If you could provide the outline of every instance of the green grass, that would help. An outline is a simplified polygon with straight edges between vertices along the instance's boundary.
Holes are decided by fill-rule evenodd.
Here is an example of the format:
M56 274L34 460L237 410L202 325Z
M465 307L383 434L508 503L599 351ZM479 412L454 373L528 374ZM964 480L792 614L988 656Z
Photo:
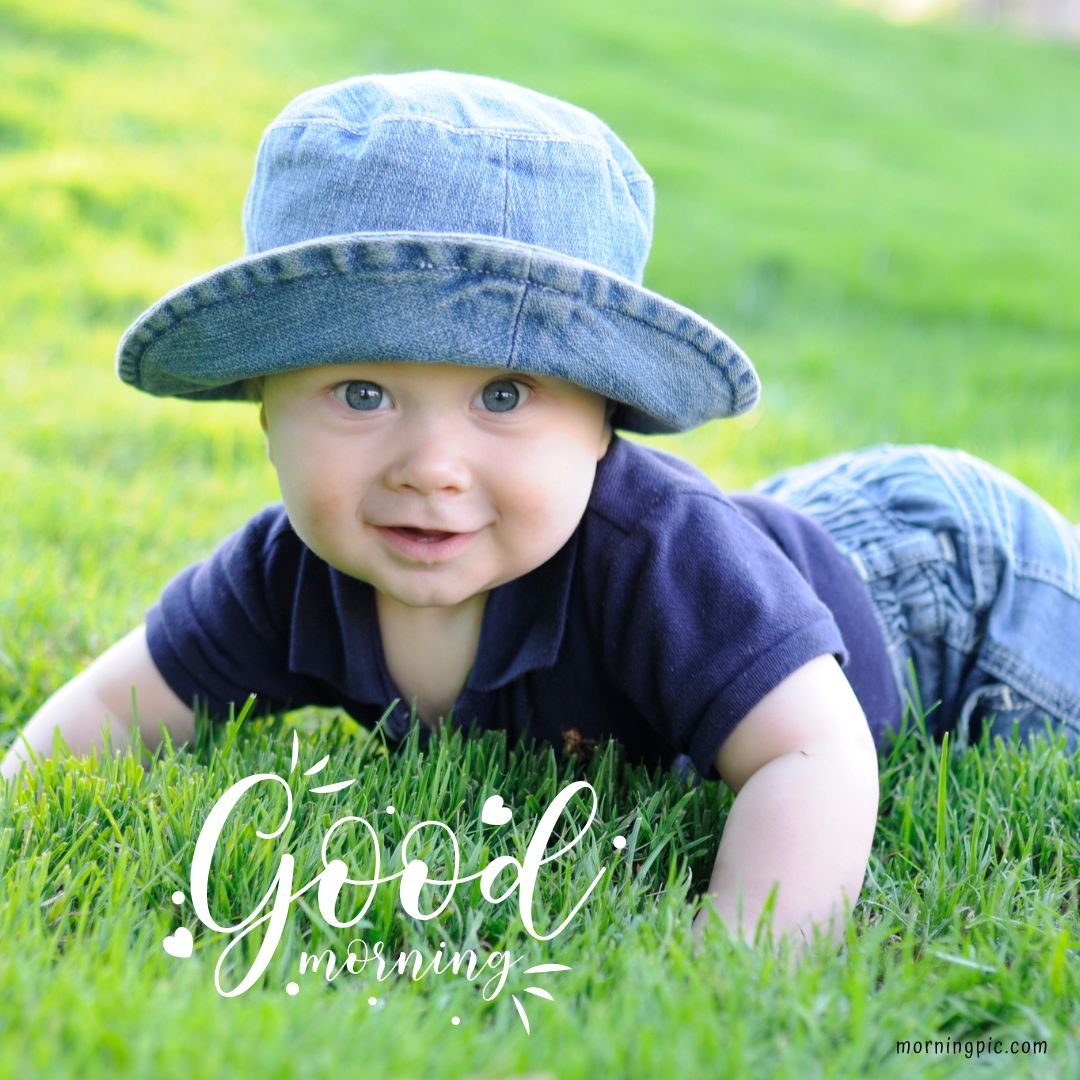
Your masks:
M762 947L755 952L713 936L695 958L688 932L692 903L708 881L715 840L731 798L712 784L691 789L624 761L614 742L586 763L512 750L501 732L470 740L447 731L424 757L414 740L396 757L334 718L307 712L282 725L264 721L201 731L194 751L166 751L147 777L133 759L45 762L36 792L24 788L0 834L6 894L0 913L0 940L11 944L0 967L6 1076L104 1073L135 1076L318 1075L360 1061L388 1076L790 1076L905 1075L919 1064L929 1076L957 1075L972 1058L897 1057L897 1040L1046 1040L1042 1056L983 1056L980 1065L1003 1075L1071 1076L1077 1063L1076 836L1080 821L1073 760L1048 743L945 754L909 736L882 759L883 815L856 924L840 953L818 943L797 969ZM224 829L210 882L210 909L219 924L237 924L258 908L286 851L294 856L296 890L319 872L324 832L341 815L367 816L379 836L383 877L401 868L395 853L410 826L434 818L451 825L461 842L461 878L476 873L501 854L523 858L529 834L554 795L570 780L587 779L597 792L598 814L584 841L541 882L533 908L541 935L559 925L603 866L600 885L564 933L545 943L524 934L514 901L494 906L463 886L443 917L421 924L402 916L394 886L382 885L358 927L336 930L322 920L310 892L291 920L264 977L245 993L226 999L212 989L234 989L251 966L262 931L217 968L229 937L208 931L168 898L186 887L194 841L213 803L231 784L255 772L289 776L292 730L300 734L300 769L329 753L319 784L359 778L345 793L304 797L313 782L294 779L294 822L277 843L258 839L282 823L285 799L270 797ZM417 948L429 962L443 940L486 957L497 948L524 959L494 1002L480 997L484 978L374 979L370 970L326 982L298 975L301 950L347 957L349 940L385 941L388 955ZM448 877L453 867L449 842L429 828L408 851L431 861L431 876ZM357 828L350 846L331 841L326 858L347 857L353 878L370 875L372 845ZM480 828L480 801L497 790L516 815L506 831ZM179 924L195 930L195 957L185 962L167 958L159 944ZM524 964L555 962L571 969L532 978L552 993L553 1002L522 994ZM586 826L590 803L583 797L571 803L563 842ZM367 898L367 889L346 887L336 914L347 922ZM527 1037L509 998L514 991L525 1001L532 1032ZM432 911L446 892L428 889L423 908ZM301 983L295 999L282 990L291 978ZM629 842L619 855L611 844L619 833Z
M0 353L0 720L4 747L47 695L139 620L167 580L277 494L251 407L158 401L121 385L112 370L115 345L126 324L164 291L241 253L239 211L261 129L297 91L358 72L443 67L507 77L589 106L622 134L657 182L656 238L645 283L710 316L749 351L764 378L763 404L750 417L652 441L698 462L726 488L744 487L774 469L880 440L961 446L1012 472L1080 521L1080 308L1074 225L1080 218L1080 155L1066 118L1080 114L1075 48L947 24L902 29L827 3L552 3L508 13L504 4L223 2L39 4L10 0L0 12L0 243L5 256ZM595 762L556 765L549 753L508 748L499 734L387 758L340 714L307 712L283 721L201 731L198 747L160 760L147 776L133 759L49 763L35 785L1 803L0 1075L321 1075L359 1065L384 1077L960 1074L1074 1075L1080 1066L1077 761L1047 747L956 752L908 738L882 762L882 818L852 937L839 953L821 947L795 971L770 954L711 940L699 958L688 948L693 899L706 882L730 796L717 784L691 789L623 762L614 746ZM316 951L357 935L324 927L313 904L294 914L264 984L230 1000L212 988L223 939L200 928L192 961L172 961L161 948L204 816L229 783L256 770L288 772L294 728L305 766L331 753L326 782L357 776L358 784L299 815L285 842L305 883L317 867L323 830L336 816L398 805L401 818L376 817L388 860L408 824L434 817L456 826L467 873L499 854L523 855L529 827L566 779L588 777L600 795L600 813L578 855L535 904L554 924L604 864L606 878L567 932L546 945L525 936L511 909L466 898L435 923L403 922L393 889L378 894L364 931L401 947L480 944L572 967L544 977L555 1002L529 997L529 1037L506 996L486 1005L472 985L448 978L386 985L384 1008L368 1007L369 980L348 976L286 996L301 950ZM269 816L233 837L215 879L214 910L240 918L265 891L281 851L253 835L278 820ZM896 1039L1047 1039L1046 1056L898 1058ZM478 800L497 789L516 811L513 838L479 835Z

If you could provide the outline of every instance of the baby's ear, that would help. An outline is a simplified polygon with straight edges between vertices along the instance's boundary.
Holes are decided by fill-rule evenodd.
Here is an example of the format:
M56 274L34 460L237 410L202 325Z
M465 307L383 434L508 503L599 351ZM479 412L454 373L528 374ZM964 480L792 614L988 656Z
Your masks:
M602 437L601 451L597 460L602 459L606 454L614 434L614 430L611 423L611 419L618 403L612 399L608 399L606 404L604 422L604 426Z
M267 422L264 403L260 402L259 407L259 415L260 425L264 433L264 440L266 455L269 461L273 464L272 450L268 432L268 424Z

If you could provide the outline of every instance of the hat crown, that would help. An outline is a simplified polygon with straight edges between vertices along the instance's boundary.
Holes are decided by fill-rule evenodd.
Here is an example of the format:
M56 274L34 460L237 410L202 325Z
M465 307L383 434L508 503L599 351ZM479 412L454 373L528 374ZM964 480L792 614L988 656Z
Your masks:
M596 115L566 102L495 78L439 71L356 77L306 92L293 100L264 132L243 215L246 255L322 237L385 232L443 233L507 239L541 247L599 266L641 284L651 242L654 207L653 182L625 144Z

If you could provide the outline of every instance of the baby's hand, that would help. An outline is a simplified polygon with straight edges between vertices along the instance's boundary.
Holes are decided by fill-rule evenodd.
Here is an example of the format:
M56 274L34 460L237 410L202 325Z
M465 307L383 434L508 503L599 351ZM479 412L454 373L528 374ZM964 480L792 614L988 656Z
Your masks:
M54 693L20 731L0 766L4 780L13 778L24 768L34 768L27 743L40 758L49 758L53 751L54 733L58 728L62 739L77 756L88 756L92 748L104 751L106 730L114 750L123 751L130 747L134 725L138 724L143 746L152 753L161 745L161 724L165 725L177 746L194 741L194 714L167 685L154 664L146 644L145 627L141 624L101 655L90 666Z

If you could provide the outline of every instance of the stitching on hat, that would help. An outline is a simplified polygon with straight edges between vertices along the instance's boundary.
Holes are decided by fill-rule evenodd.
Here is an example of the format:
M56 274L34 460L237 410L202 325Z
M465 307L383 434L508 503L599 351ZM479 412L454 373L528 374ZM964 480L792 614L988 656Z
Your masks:
M525 284L526 292L531 288L573 298L578 295L543 283L527 281L489 271L457 265L438 267L428 264L421 267L414 266L390 270L386 269L378 270L380 274L414 273L418 269L442 271L462 271L472 274L484 274L510 283ZM149 336L144 346L133 359L138 364L145 349L185 321L204 311L236 298L230 295L219 297L202 304L193 304L182 314L177 314L170 300L156 315L167 311L173 320L171 324L158 330L152 330L148 325L145 329ZM631 320L682 342L708 358L709 352L701 348L694 342L678 335L667 328L634 314L606 305L590 302L595 309ZM325 271L316 272L259 285L259 290L289 286L315 279L327 279L344 275ZM724 336L729 352L723 363L724 368L732 360L732 352L738 353L737 346Z
M557 133L537 133L512 129L460 127L424 114L380 117L375 123L361 126L349 125L331 117L313 117L275 121L265 131L288 127L331 126L350 134L358 136L368 135L377 124L424 122L458 134L483 137L496 136L526 142L553 143L565 143L585 146L603 151L608 158L615 160L606 143L583 136ZM641 172L629 175L649 177Z
M508 141L504 137L503 142L504 197L502 212L502 237L507 238L508 211L509 195L509 178Z
M182 315L177 315L175 311L168 309L173 322L159 330L147 330L147 337L138 354L130 359L138 366L147 348L186 320L231 298L223 297L204 304L194 305ZM671 330L633 314L603 304L593 304L597 309L638 323L688 345L704 357L709 358L709 353L694 342L675 334ZM510 350L512 355L521 313L523 309L525 295L530 287L562 296L572 296L576 295L541 283L524 282L525 286L517 315ZM483 274L508 282L522 284L521 280L492 272L457 266L435 268L429 265L423 269L460 270L468 273ZM316 277L327 278L339 276L328 272L320 272L314 275L274 282L261 288L287 286ZM727 341L728 354L719 366L721 371L727 376L726 369L734 357L736 350L732 342ZM383 273L402 273L413 272L415 268L388 271ZM738 388L732 385L734 391Z
M526 279L521 293L521 297L517 311L515 315L509 350L509 358L512 362L515 354L519 325L524 306L524 302L529 290L530 282ZM529 253L526 268L526 278L531 271L532 259L532 255Z

